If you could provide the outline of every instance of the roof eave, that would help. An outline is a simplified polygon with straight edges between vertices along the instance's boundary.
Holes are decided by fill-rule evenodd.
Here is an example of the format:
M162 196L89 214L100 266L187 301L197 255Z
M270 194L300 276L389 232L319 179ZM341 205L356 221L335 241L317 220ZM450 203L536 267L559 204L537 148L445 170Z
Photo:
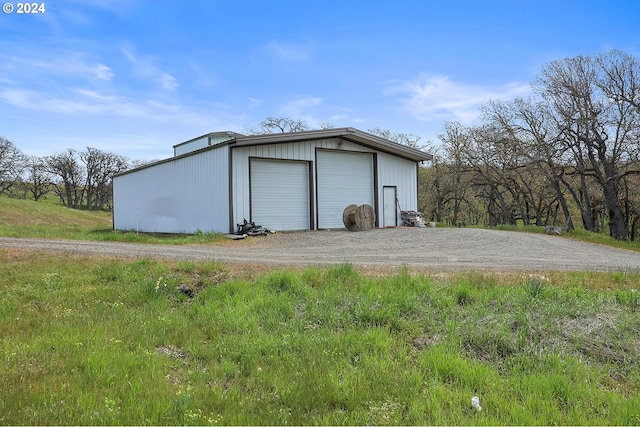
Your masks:
M409 147L359 130L351 127L338 128L299 132L281 133L247 136L237 136L234 145L239 147L242 146L259 145L275 143L282 143L303 141L332 138L341 138L365 145L381 151L389 152L415 161L431 161L433 156L420 150Z
M244 136L238 133L230 131L223 131L219 132L212 132L199 136L177 144L173 146L174 150L176 148L190 143L207 137L228 136L228 140L224 141L225 142L233 139L239 136Z

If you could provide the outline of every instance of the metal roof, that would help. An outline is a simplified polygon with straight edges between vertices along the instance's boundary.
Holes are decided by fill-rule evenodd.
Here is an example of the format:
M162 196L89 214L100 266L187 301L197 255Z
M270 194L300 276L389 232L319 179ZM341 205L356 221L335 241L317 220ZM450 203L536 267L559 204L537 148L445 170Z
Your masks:
M285 143L332 138L339 138L354 142L377 150L385 152L416 161L429 161L434 158L431 154L403 145L351 127L338 128L297 132L244 136L236 134L235 141L230 144L237 146L244 146Z
M207 137L211 138L222 137L226 137L230 140L238 136L243 136L241 134L229 131L223 131L221 132L213 132L203 135L191 139L177 144L173 146L174 150L176 148Z
M433 155L380 137L351 127L318 130L254 135L245 135L228 131L208 133L173 146L174 148L207 137L230 136L228 139L213 145L165 159L153 162L116 174L115 176L123 175L156 165L169 162L179 158L196 154L203 151L214 149L223 145L238 146L245 146L286 143L334 138L339 138L372 148L379 151L385 152L418 162L433 160Z

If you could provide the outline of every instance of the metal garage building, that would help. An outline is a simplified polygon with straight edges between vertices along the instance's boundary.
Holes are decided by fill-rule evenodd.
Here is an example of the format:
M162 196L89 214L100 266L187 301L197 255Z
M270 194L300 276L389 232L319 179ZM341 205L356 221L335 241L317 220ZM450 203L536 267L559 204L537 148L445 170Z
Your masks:
M417 210L417 180L419 163L431 159L431 155L352 128L338 128L325 130L246 136L231 132L211 133L174 146L174 157L119 174L113 178L114 204L114 229L119 230L135 230L145 232L192 233L203 231L234 232L237 224L246 219L275 231L343 228L342 214L345 207L351 204L369 204L375 209L377 227L400 225L400 210Z

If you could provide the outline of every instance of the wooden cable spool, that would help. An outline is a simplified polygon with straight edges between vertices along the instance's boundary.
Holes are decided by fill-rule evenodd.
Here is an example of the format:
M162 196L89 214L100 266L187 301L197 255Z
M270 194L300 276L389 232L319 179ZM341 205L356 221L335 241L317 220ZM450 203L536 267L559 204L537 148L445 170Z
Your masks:
M358 206L353 204L346 207L343 212L343 222L346 228L352 231L367 231L373 228L375 224L375 213L373 207L367 204L365 204Z

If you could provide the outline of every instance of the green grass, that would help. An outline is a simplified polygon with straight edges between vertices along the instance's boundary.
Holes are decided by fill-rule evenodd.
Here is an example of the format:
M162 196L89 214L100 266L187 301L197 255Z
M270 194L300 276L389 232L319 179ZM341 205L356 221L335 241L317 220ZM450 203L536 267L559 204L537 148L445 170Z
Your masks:
M638 299L640 275L629 273L556 273L546 277L525 275L508 277L472 273L445 278L412 275L406 267L385 278L367 278L348 263L325 269L309 268L297 273L280 269L245 280L218 263L138 261L128 262L86 257L44 257L36 253L0 249L0 424L6 425L255 424L499 425L638 425L640 421L640 310ZM471 407L472 396L480 396L481 412Z
M282 270L242 278L218 263L125 261L86 257L47 256L34 252L0 249L0 425L227 424L319 424L544 425L557 424L640 425L640 275L633 273L554 273L548 276L468 273L446 278L412 275L407 267L386 278L367 278L348 263L325 269L311 268L298 272ZM172 243L207 243L221 236L202 232L194 236L159 236L112 232L110 213L69 210L51 201L37 202L0 198L0 235L6 236ZM611 239L577 231L569 236L601 244L620 245ZM481 412L471 406L471 397L480 396Z
M640 251L640 242L636 241L620 241L613 238L606 234L598 233L594 233L581 229L576 229L567 234L571 238L582 241L625 249Z
M0 237L21 237L66 239L147 243L182 244L195 244L216 242L222 240L223 236L219 233L209 232L199 232L193 235L183 234L158 234L114 231L111 212L92 212L81 210L70 209L60 205L53 199L47 199L36 202L29 200L16 199L0 196Z
M582 229L576 229L561 235L564 237L581 241L624 249L640 251L640 242L634 241L623 241L617 240L606 234L602 233L595 233ZM514 225L501 225L495 228L497 229L507 231L513 231L542 234L545 233L545 228L533 225L526 226L522 225L512 226Z

